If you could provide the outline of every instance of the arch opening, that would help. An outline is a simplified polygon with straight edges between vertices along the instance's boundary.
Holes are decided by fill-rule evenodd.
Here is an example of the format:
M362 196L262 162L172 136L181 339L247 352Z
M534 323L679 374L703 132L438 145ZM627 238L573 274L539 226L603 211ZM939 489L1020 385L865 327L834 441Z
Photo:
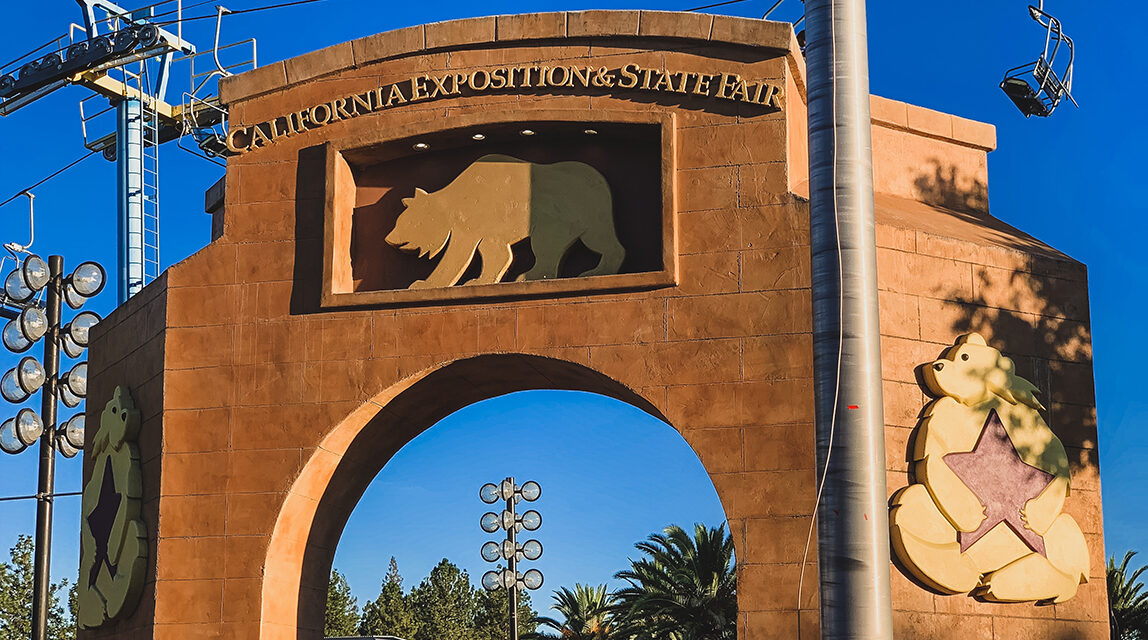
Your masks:
M538 356L502 354L470 357L416 375L364 403L332 429L302 471L285 501L269 546L263 588L261 637L322 638L328 582L337 546L349 519L369 486L398 451L441 420L484 401L524 391L552 390L586 392L627 404L651 417L647 421L658 425L687 449L702 472L701 462L661 412L652 403L620 383L582 365ZM485 506L477 499L477 484L469 494L475 504L466 515L475 536L485 536L476 523ZM549 605L549 588L536 592L536 611L544 612ZM725 511L717 500L716 514L725 525ZM492 482L502 479L497 465L491 468ZM275 593L299 594L297 598L274 598ZM692 533L693 521L676 523ZM572 586L549 582L547 586Z

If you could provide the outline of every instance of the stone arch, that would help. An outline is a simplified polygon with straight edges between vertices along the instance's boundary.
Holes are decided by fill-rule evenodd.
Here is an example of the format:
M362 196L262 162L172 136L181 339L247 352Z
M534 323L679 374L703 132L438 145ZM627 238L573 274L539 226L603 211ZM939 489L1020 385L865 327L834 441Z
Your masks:
M262 588L260 638L302 638L322 628L326 591L330 568L342 530L364 491L394 454L414 438L446 416L477 402L519 391L553 389L591 392L623 401L669 424L669 420L649 401L616 380L580 364L538 356L515 354L487 354L456 360L408 377L363 403L329 431L293 483L282 504L267 551Z

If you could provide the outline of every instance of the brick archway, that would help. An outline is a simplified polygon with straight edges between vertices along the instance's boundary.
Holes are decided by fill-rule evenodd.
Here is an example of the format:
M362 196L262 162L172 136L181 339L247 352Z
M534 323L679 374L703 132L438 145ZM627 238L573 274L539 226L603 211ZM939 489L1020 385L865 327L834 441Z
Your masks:
M372 397L331 428L300 472L284 499L268 546L262 590L261 638L292 638L322 628L328 578L335 549L348 518L369 484L400 448L441 419L476 402L520 391L548 389L593 392L627 403L669 424L668 420L652 403L617 381L586 366L551 358L520 354L490 354L461 359L426 370L401 381Z

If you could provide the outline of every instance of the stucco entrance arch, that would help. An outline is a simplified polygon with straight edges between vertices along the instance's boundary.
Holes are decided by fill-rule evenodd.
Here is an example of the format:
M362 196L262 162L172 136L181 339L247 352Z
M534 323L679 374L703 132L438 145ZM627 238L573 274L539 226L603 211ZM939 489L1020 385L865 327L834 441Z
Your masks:
M128 618L81 633L82 640L121 638L284 640L320 637L327 573L340 532L359 495L392 453L437 419L480 399L531 388L580 389L620 399L672 424L697 454L721 500L738 551L739 636L790 635L816 624L816 581L807 579L798 605L800 565L815 488L807 213L793 186L805 175L801 58L790 25L737 18L635 11L538 14L455 21L388 32L269 66L222 84L232 131L263 131L285 113L359 113L287 135L228 159L226 180L213 190L214 239L100 322L92 340L90 397L101 407L116 384L130 387L142 413L143 517L149 528L149 573L138 610ZM399 251L384 241L392 226L379 210L451 176L474 153L492 153L496 142L542 164L575 159L602 169L617 200L616 230L636 262L619 274L416 290L386 278L419 275L375 258ZM524 65L536 81L541 68L623 74L650 69L651 87L526 87L500 93L473 89L411 100L410 84L465 76L480 81L509 65L520 83ZM684 77L693 92L704 75L710 94L680 93ZM736 100L716 95L726 78L726 94L749 82ZM380 190L398 175L411 184Z
M476 402L520 391L547 389L591 392L623 401L667 423L667 418L650 402L621 383L584 365L556 359L524 354L489 354L460 359L424 370L375 395L331 427L286 494L268 546L262 589L260 639L310 637L322 628L330 567L342 530L364 491L391 457L408 442L445 417Z
M580 389L618 398L671 423L698 455L720 498L738 551L739 638L815 636L818 623L816 566L801 564L816 491L809 246L804 60L790 24L694 13L588 11L477 18L414 26L332 46L221 81L233 142L246 150L227 159L227 177L208 193L214 240L169 270L97 325L90 346L89 425L119 385L130 388L141 413L142 517L149 531L149 569L137 610L120 620L79 633L80 640L222 638L248 640L318 638L327 569L346 516L388 456L441 416L486 397L532 388ZM908 440L925 400L913 371L961 333L975 329L1042 379L1042 397L1053 398L1051 426L1079 460L1068 508L1079 516L1099 573L1067 606L1023 608L950 600L921 589L892 567L893 597L898 634L988 635L987 629L1025 629L1037 636L1078 629L1082 637L1105 637L1101 526L1084 267L987 215L984 193L993 127L874 96L873 140L889 488L909 480ZM416 290L402 254L386 242L404 197L447 187L476 153L511 153L541 164L576 160L600 169L617 197L616 231L636 262L617 274ZM1070 330L1082 332L1074 351L1038 339Z

